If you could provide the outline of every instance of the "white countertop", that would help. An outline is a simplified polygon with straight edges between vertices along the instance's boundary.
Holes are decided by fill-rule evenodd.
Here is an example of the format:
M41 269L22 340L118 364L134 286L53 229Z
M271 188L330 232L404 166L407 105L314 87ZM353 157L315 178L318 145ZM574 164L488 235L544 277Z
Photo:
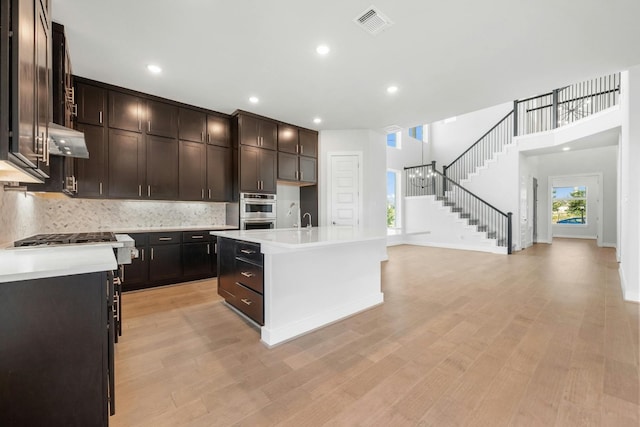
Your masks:
M247 241L275 247L291 249L299 249L326 246L371 240L386 239L386 234L382 232L354 227L340 226L329 226L331 227L293 228L286 229L254 230L216 231L211 231L212 235Z
M116 244L109 244L67 245L23 248L12 250L0 250L0 283L77 274L115 270L117 266L113 248Z
M209 226L204 225L200 226L171 226L149 227L145 228L125 229L118 229L113 233L138 233L153 232L186 231L201 231L224 230L237 230L238 226L217 225Z

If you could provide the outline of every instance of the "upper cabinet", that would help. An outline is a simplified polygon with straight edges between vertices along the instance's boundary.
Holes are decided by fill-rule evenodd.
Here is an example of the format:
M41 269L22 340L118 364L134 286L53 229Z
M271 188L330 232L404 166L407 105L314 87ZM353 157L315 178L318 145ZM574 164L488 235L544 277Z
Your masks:
M48 124L52 119L51 64L51 29L48 6L39 0L9 0L0 2L0 156L0 160L9 161L23 171L26 182L48 177L49 162L48 145Z
M299 129L299 154L304 156L317 158L318 148L318 132L304 129Z
M228 117L224 117L212 115L207 115L207 143L227 147L231 147L231 142L230 121Z
M277 126L278 132L278 151L283 152L298 154L299 149L299 145L298 128L288 125L280 124Z
M178 109L176 106L166 103L153 100L147 100L147 112L146 116L147 124L146 133L152 135L166 137L177 138L178 134Z
M179 139L184 141L201 142L205 142L205 136L207 125L207 117L205 113L199 111L186 108L180 108L179 113Z
M277 148L277 125L275 122L265 119L258 118L253 116L241 114L238 118L239 122L238 128L239 130L239 143L243 145L247 145L274 150Z
M76 119L78 123L103 126L105 121L105 115L107 104L107 90L100 87L82 83L77 83L75 93L77 105L77 115Z
M142 128L143 108L143 102L140 97L125 93L113 91L109 91L109 127L124 130L135 132L141 132Z

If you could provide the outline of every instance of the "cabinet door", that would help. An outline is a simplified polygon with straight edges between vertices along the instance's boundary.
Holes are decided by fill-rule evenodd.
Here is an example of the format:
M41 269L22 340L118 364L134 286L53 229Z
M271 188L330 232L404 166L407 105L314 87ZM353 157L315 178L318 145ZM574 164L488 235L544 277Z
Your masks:
M180 200L203 200L209 195L205 195L206 175L206 148L204 144L196 142L180 141L179 144L179 192Z
M207 145L207 196L209 200L221 202L226 201L230 201L232 196L232 168L231 149L211 145Z
M138 289L146 287L146 286L149 281L149 248L145 246L136 246L139 252L139 257L132 260L131 264L125 265L124 268L124 275L123 288L125 291Z
M196 142L204 142L207 123L207 119L206 114L199 111L183 108L179 108L179 139Z
M238 121L239 119L239 134L240 138L239 142L243 145L248 145L257 147L260 145L259 132L259 120L253 117L249 116L239 116Z
M182 245L182 255L183 275L190 278L197 277L204 277L211 276L212 272L211 253L213 244L210 242L203 242L201 243L188 243Z
M106 111L107 99L107 91L104 89L82 83L78 83L76 87L77 113L77 122L94 125L103 125L104 121L104 112Z
M286 125L278 125L277 128L278 133L277 140L277 146L279 151L297 154L298 150L298 129L294 127Z
M298 156L294 154L284 153L280 152L278 155L278 180L298 181Z
M207 142L211 144L228 147L232 146L231 145L230 126L230 122L228 118L209 115L207 117Z
M89 159L77 159L78 197L103 197L108 193L107 180L108 165L107 156L108 154L106 128L99 126L84 124L79 124L77 127L79 131L84 132L86 145L89 152Z
M142 135L138 133L114 129L109 129L108 156L108 171L109 181L108 196L115 198L121 198L138 199L145 195L145 189L146 185L145 178L146 160L145 143Z
M146 133L152 135L175 138L177 137L178 110L175 106L161 102L148 100L147 103L147 126Z
M182 275L181 244L169 244L167 245L150 246L149 280L153 282L158 281L165 281L178 278Z
M18 156L31 167L37 167L37 147L35 121L36 123L36 78L35 55L35 37L34 33L36 15L33 1L21 1L17 4L12 4L13 8L17 7L19 15L17 24L18 28L17 54L18 58L17 70L17 87L19 91L14 95L17 99L17 120L18 134L19 134L17 144L12 144L11 151ZM9 113L2 111L3 115ZM16 106L16 104L12 104L12 108ZM4 68L0 71L5 72Z
M109 95L109 127L136 132L140 132L142 124L142 102L141 98L132 95L110 90Z
M259 190L259 175L260 149L255 147L245 146L240 146L240 192L250 192Z
M174 139L155 136L147 136L147 155L146 172L147 192L146 196L152 199L176 200L178 197L178 185L179 151L178 142Z
M277 164L277 152L269 150L259 149L260 151L259 173L261 181L261 191L271 193L276 193Z
M259 120L259 134L261 138L261 143L259 147L269 149L276 150L277 146L278 132L278 128L277 123L265 120Z
M48 140L48 124L51 120L52 112L52 95L50 79L51 72L50 41L50 31L47 14L41 7L37 7L38 13L36 17L36 32L35 30L36 42L35 46L36 52L36 96L37 104L36 125L38 157L38 169L48 178L50 169L49 165Z
M312 157L317 158L318 144L318 133L301 129L299 131L299 143L300 147L299 152L300 155Z
M299 175L298 177L299 181L307 183L317 183L317 177L316 173L317 167L317 160L314 158L299 156Z

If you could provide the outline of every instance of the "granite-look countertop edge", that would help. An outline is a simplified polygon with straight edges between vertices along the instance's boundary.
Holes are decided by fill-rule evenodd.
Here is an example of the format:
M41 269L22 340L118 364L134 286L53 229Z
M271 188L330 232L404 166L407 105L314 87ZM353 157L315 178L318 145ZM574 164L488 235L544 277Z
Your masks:
M216 226L177 226L155 227L138 228L126 229L120 229L106 230L116 233L126 234L129 233L162 232L181 231L214 231L233 230L237 230L239 226L214 225Z

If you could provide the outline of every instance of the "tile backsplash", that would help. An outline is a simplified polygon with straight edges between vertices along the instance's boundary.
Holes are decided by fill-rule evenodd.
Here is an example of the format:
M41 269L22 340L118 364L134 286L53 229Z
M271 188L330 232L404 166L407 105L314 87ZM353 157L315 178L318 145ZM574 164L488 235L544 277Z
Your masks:
M14 192L3 191L0 185L0 244L4 244L39 233L61 233L95 231L127 230L155 227L194 227L226 224L226 203L179 202L75 199L64 196L38 195L34 193Z

